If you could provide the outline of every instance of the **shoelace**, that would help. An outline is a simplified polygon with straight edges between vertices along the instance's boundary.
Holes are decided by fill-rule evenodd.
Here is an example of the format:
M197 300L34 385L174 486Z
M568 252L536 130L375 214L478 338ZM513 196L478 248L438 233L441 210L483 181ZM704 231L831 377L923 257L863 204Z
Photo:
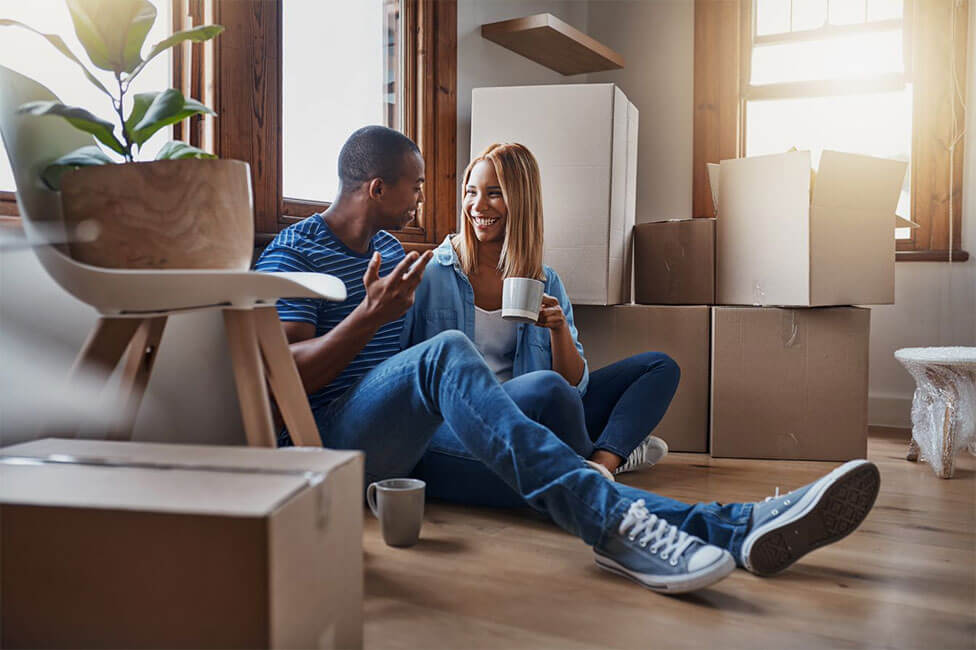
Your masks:
M659 555L662 560L669 560L670 566L676 566L681 555L697 538L682 531L651 513L647 510L643 499L639 499L630 506L618 530L621 535L625 535L633 542L640 534L639 545L646 548L650 544L649 550L653 555L662 549Z
M645 439L638 447L633 450L626 460L624 464L617 468L616 473L621 473L634 470L639 466L644 464L648 450L652 443L650 439Z

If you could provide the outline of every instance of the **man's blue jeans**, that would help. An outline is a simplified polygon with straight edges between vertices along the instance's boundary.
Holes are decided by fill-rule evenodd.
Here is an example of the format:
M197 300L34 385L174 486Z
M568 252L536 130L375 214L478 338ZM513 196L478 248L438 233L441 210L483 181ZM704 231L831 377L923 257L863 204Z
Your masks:
M583 458L588 458L598 449L609 451L625 459L657 425L664 416L677 388L681 372L676 363L664 353L646 352L617 362L591 373L588 392L583 396L560 375L553 371L530 372L503 383L502 387L528 417L548 428ZM522 507L526 503L492 471L469 453L450 426L445 423L436 433L413 475L426 481L428 495L453 502L498 507Z
M713 544L729 549L736 558L747 528L752 505L687 504L608 481L586 465L580 456L550 430L526 417L495 377L469 339L459 331L446 331L382 362L333 403L314 413L324 445L333 449L361 449L366 453L365 470L367 482L392 477L408 476L420 460L439 426L447 422L469 453L490 469L531 507L548 515L556 524L591 545L598 545L606 533L617 526L634 500L644 499L650 511Z

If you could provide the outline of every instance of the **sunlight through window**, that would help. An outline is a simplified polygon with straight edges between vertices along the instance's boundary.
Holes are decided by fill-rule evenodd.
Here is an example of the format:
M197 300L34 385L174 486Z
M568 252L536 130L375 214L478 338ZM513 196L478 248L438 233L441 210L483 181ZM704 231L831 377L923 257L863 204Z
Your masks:
M46 86L65 104L83 107L96 115L113 123L117 121L111 101L88 81L78 67L39 35L14 27L1 27L0 32L0 64L33 79ZM61 36L72 51L110 90L114 81L112 73L95 68L88 59L84 49L75 36L69 12L64 0L32 0L28 2L3 2L2 17L22 22L44 33L53 33ZM140 92L163 90L172 87L171 52L167 52L155 58L138 76L127 93L125 111L128 115L133 95ZM172 33L171 0L152 0L157 10L157 18L146 39L142 55L147 53L150 47ZM138 156L139 160L151 160L162 145L172 139L172 125L154 134L143 146ZM13 175L4 148L0 146L0 191L14 191ZM61 119L54 117L40 117L49 120Z

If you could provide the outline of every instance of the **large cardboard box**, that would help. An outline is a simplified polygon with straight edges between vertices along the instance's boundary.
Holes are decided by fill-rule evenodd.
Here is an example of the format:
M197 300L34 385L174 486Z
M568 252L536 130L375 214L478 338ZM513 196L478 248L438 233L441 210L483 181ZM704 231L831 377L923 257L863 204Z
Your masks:
M824 150L811 200L811 159L808 151L721 161L719 172L718 212L716 240L716 303L730 305L818 306L893 303L895 247L892 224L906 169L906 162Z
M530 149L540 164L545 229L544 261L558 272L573 302L600 305L627 303L631 301L631 234L635 222L638 121L638 110L614 84L572 84L565 85L477 88L472 91L471 152L472 157L494 142L519 142Z
M672 451L706 452L708 443L709 306L662 306L622 305L611 307L574 306L575 321L591 372L632 355L649 351L661 351L672 357L681 368L681 379L672 403L654 433L666 441Z
M635 302L640 304L659 305L710 305L715 303L714 280L715 219L697 218L645 223L636 225L634 231Z
M361 453L315 449L297 451L79 440L47 439L0 449L0 514L2 518L0 602L3 647L325 648L362 646L362 555L363 465Z
M712 314L711 429L711 455L723 457L839 461L866 457L867 435L868 366L870 310L854 307L791 309L740 307L714 307Z

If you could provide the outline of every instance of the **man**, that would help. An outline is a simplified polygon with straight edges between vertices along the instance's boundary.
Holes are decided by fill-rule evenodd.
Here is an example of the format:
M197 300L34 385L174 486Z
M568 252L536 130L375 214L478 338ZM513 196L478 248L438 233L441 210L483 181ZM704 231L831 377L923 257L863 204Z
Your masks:
M338 164L340 190L330 208L286 229L268 246L258 263L257 270L321 272L336 275L346 283L348 298L343 304L312 300L281 300L278 308L325 447L366 451L366 481L409 475L438 426L447 421L467 448L535 508L594 548L596 564L657 591L676 593L698 589L722 579L738 564L762 576L780 572L810 550L844 537L858 526L872 506L880 484L877 467L866 461L852 461L808 486L760 504L687 504L606 480L548 429L527 418L506 393L469 339L459 332L448 331L400 353L398 343L403 320L431 253L407 255L386 229L400 229L412 219L423 197L424 163L415 144L400 133L372 125L354 132L341 149Z

